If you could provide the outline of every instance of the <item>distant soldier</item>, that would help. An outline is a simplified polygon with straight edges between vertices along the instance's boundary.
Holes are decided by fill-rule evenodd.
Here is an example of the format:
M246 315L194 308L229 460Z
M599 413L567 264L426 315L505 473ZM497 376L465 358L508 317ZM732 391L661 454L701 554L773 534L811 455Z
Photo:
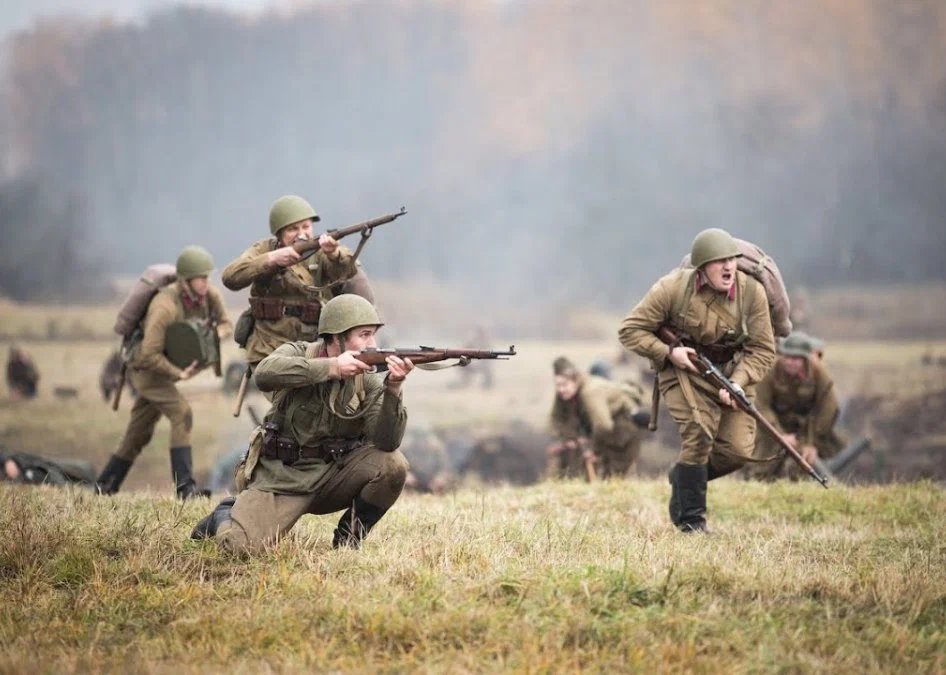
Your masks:
M383 325L374 307L361 296L345 294L326 303L318 324L319 341L283 344L257 365L256 378L260 390L274 392L274 405L252 439L247 457L238 474L238 486L243 488L236 498L224 499L212 513L198 523L191 535L195 540L213 537L225 549L237 553L256 551L284 536L303 514L326 514L345 509L333 536L332 547L356 547L397 500L404 485L408 464L399 450L408 415L400 397L403 384L414 365L393 355L387 358L388 373L368 373L369 367L354 356L358 351L376 346L375 333Z
M332 284L354 279L359 271L351 252L326 233L319 236L320 251L304 262L292 246L295 241L313 238L313 224L321 219L303 197L289 195L278 198L270 208L269 225L272 237L257 241L222 271L223 285L234 291L250 287L250 312L252 320L249 336L241 335L242 330L239 324L236 336L238 343L245 339L247 363L253 367L283 343L298 341L315 341L321 308L333 295ZM358 293L367 295L370 291L362 274Z
M95 483L95 472L90 463L82 460L50 459L27 453L18 452L12 453L0 449L0 481L37 485L52 485L56 486L75 485L86 487L93 487Z
M405 486L406 489L426 493L442 494L456 482L456 477L442 440L431 429L429 428L408 429L402 442L401 449L410 464Z
M100 490L107 495L117 492L136 458L151 439L156 425L162 416L166 416L171 423L170 454L172 474L178 497L184 499L201 495L192 474L191 432L193 423L191 407L175 385L177 381L189 380L200 372L205 365L195 361L183 368L173 364L166 354L166 336L171 325L184 321L195 321L206 327L214 326L219 334L228 334L231 328L220 292L209 283L208 276L214 267L212 256L200 246L188 246L179 256L176 263L177 281L163 288L150 302L143 323L143 337L130 359L128 376L138 393L127 428L115 454L111 458L98 479Z
M832 378L825 367L812 357L813 345L809 337L797 331L779 342L776 365L758 385L756 403L760 411L802 455L809 464L832 457L842 449L843 442L834 431L839 409ZM780 477L802 478L805 474L781 452L778 444L767 435L761 435L756 439L754 456L757 460L776 456L772 461L752 466L748 471L751 476L764 480L773 480Z
M680 431L682 450L669 476L672 489L669 510L672 522L683 532L706 531L706 503L707 481L738 469L753 452L756 424L751 416L739 410L727 391L713 389L697 372L688 359L692 347L667 345L656 336L659 329L666 324L689 339L752 399L756 383L762 380L775 361L775 347L767 297L762 284L737 269L736 258L742 255L733 237L723 230L711 229L699 233L692 244L691 259L694 269L679 268L658 280L623 322L618 335L625 348L651 360L658 375L659 391Z
M15 345L11 345L7 362L6 375L7 384L12 397L28 399L34 398L37 394L37 385L40 377L32 357L23 349Z
M641 410L640 391L635 391L627 384L614 382L592 375L582 375L566 357L558 357L553 364L554 379L556 394L551 414L552 429L560 441L549 448L551 474L561 477L587 475L591 478L586 462L593 461L596 468L593 475L605 478L625 476L633 468L640 453L643 430L647 423Z

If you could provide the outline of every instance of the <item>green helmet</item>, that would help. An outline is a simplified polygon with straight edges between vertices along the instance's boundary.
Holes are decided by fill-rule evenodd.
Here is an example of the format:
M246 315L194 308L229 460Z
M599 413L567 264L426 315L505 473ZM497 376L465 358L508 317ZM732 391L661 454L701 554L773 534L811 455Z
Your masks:
M800 331L794 331L786 337L779 341L778 348L778 354L786 356L792 356L808 358L812 351L812 344L810 338L805 334Z
M295 195L287 195L279 198L271 206L269 217L270 230L273 235L286 226L308 219L319 222L320 218L316 213L311 205L303 198Z
M701 231L694 239L691 250L691 264L698 269L708 262L734 257L740 257L742 254L739 249L734 238L724 230L716 228L712 228Z
M318 331L319 335L328 334L337 335L358 326L374 325L379 327L383 325L374 306L367 300L359 295L349 294L344 294L336 297L327 302L323 307L319 318Z
M193 245L185 248L178 257L176 264L176 271L178 278L189 279L200 276L207 276L214 268L214 262L210 253L203 247Z

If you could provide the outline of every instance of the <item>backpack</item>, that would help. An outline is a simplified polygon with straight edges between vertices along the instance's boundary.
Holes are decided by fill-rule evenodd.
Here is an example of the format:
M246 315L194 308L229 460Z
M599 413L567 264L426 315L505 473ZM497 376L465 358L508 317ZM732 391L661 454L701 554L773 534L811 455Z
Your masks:
M135 333L146 313L149 305L156 294L163 288L177 280L175 265L167 264L155 264L148 267L134 285L119 310L113 330L125 339L129 339Z
M736 238L735 241L742 256L737 259L737 268L744 273L749 275L762 284L768 301L770 317L775 337L786 337L792 330L792 324L790 320L790 302L781 273L775 261L756 245L750 242ZM692 268L689 254L682 259L680 268ZM675 307L674 314L678 314L682 307L678 311Z

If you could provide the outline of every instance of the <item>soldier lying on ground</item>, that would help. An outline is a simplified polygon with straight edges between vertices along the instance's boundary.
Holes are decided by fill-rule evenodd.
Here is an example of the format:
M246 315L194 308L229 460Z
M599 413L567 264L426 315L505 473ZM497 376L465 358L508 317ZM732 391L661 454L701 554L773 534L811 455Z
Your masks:
M740 410L726 389L715 389L699 376L688 355L695 352L694 347L666 345L656 334L665 325L686 336L737 385L752 399L756 383L762 380L775 361L775 346L767 296L761 283L737 269L736 258L742 255L733 237L723 230L711 229L699 233L692 244L691 262L695 269L679 268L658 280L622 323L618 336L625 348L651 360L658 375L659 392L680 431L682 450L670 473L671 493L669 511L672 522L683 532L705 531L707 482L740 468L752 454L756 427L755 418Z
M815 345L808 335L796 331L778 343L778 356L775 366L758 385L756 402L760 412L771 421L789 442L796 447L809 464L832 457L840 451L844 443L833 430L840 411L831 376L817 358L811 357ZM773 480L783 477L798 480L806 475L781 452L778 444L767 435L760 435L756 437L754 457L760 459L772 457L772 461L755 465L747 469L748 475L763 480Z
M15 345L11 345L6 368L6 380L11 396L17 398L31 399L37 395L37 385L40 376L32 358L25 350Z
M82 460L50 459L27 453L18 452L12 453L0 450L0 481L38 485L42 484L60 486L73 484L92 488L95 484L95 471L90 463Z
M400 396L403 383L414 367L411 362L391 355L387 359L388 374L372 372L353 353L375 346L376 332L383 325L371 303L359 296L348 294L329 300L320 316L317 342L296 342L283 345L259 363L256 374L258 388L273 393L273 406L252 440L246 460L238 469L239 496L223 500L212 513L198 523L191 535L195 540L213 537L222 548L237 553L257 551L285 536L303 514L326 514L345 509L333 536L332 547L357 547L399 497L409 465L399 450L408 417Z
M640 408L641 401L628 384L612 382L596 375L582 375L566 357L558 357L553 364L556 395L551 414L552 431L559 437L559 442L549 446L549 474L559 477L572 477L580 475L608 477L622 477L632 470L640 453L640 447L648 416ZM586 463L589 459L594 462L594 472L589 472Z

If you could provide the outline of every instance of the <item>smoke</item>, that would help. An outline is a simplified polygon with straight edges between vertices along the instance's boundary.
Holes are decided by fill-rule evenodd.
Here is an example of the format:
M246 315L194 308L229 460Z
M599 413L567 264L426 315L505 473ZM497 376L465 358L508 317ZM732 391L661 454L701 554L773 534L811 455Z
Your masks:
M157 259L170 260L188 243L202 243L224 262L267 233L267 207L281 194L299 193L311 200L329 227L345 225L407 205L411 215L377 232L364 256L373 278L434 281L473 296L544 306L596 306L624 310L658 276L679 261L697 230L718 225L762 245L778 259L790 285L944 279L940 257L946 243L946 8L939 2L893 3L876 0L783 3L601 2L485 3L473 2L326 3L250 18L215 10L184 8L157 13L141 25L59 22L21 33L8 42L3 98L9 125L6 164L41 177L48 194L81 196L88 214L81 241L112 273L134 273ZM5 234L18 226L5 215L0 224Z

